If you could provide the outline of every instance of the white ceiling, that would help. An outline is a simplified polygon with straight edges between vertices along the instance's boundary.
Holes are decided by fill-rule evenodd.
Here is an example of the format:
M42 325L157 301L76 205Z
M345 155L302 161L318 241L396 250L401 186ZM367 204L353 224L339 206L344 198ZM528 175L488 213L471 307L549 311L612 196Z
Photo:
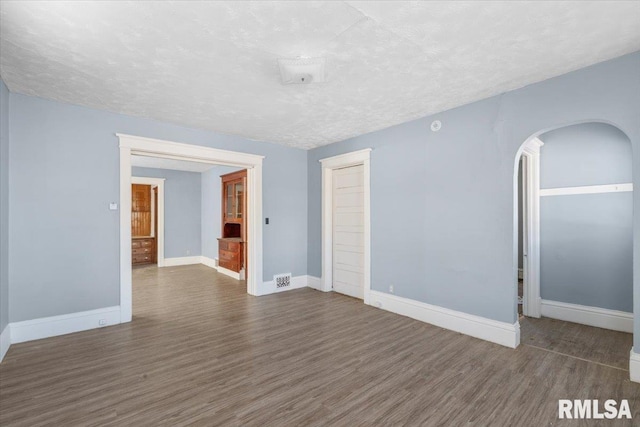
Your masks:
M418 118L536 82L640 49L640 3L636 1L544 2L208 2L58 2L4 1L0 3L0 73L11 91L72 103L308 149ZM282 86L276 58L301 56L326 57L327 83Z
M131 157L131 165L134 167L140 167L160 169L165 169L200 173L205 172L217 166L216 164L201 163L193 161L180 160L164 158L133 155Z

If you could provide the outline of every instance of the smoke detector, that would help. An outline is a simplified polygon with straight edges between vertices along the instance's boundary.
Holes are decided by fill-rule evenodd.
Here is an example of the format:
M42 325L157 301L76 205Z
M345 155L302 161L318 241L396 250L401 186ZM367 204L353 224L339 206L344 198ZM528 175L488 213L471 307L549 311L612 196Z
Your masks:
M300 58L286 59L278 59L282 82L284 84L298 84L319 83L325 81L325 58L308 58L298 57Z

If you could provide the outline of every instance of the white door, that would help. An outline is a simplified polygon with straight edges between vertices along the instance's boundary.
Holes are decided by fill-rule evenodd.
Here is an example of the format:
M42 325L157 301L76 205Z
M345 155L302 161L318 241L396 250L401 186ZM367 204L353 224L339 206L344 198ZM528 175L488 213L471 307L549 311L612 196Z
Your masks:
M364 169L362 165L333 170L333 177L333 290L354 297L363 299L364 295Z

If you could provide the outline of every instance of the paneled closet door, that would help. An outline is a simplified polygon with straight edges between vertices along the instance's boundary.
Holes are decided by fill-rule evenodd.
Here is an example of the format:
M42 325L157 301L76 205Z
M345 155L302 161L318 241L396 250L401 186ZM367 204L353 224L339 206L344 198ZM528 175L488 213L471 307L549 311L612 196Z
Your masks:
M364 295L364 169L362 165L333 170L333 290L354 297L362 299Z

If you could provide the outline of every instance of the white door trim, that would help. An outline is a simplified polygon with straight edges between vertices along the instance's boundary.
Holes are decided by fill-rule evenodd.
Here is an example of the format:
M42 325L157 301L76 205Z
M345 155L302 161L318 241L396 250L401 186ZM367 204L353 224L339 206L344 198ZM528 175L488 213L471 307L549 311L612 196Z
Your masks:
M371 148L365 149L319 160L322 168L322 288L323 292L332 290L333 276L333 223L332 219L333 191L333 170L350 166L363 165L364 185L364 304L370 304L371 278L370 216L370 156Z
M523 308L523 314L530 317L540 318L541 314L540 281L540 210L539 206L540 190L540 149L544 143L536 137L525 142L520 152L523 162L523 184L527 186L523 199L523 204L526 210L524 214L523 247L523 277L524 283ZM514 200L515 232L515 241L518 242L518 205L518 192L524 189L517 189ZM514 182L514 188L517 188L517 167L520 154L516 158L516 164ZM516 286L517 286L518 268L516 260L515 267Z
M164 192L164 188L165 178L135 177L132 176L131 181L132 184L140 184L154 186L158 186L158 219L156 217L158 234L156 237L157 257L157 263L158 267L165 267L164 248L164 223L165 219Z
M247 203L248 233L248 260L249 276L247 280L247 292L252 295L259 295L264 293L262 281L263 270L262 243L262 163L264 156L167 141L123 134L115 134L119 137L120 157L120 295L121 322L129 322L132 318L131 218L131 154L153 157L161 157L206 163L236 166L247 168L247 184L248 198Z

